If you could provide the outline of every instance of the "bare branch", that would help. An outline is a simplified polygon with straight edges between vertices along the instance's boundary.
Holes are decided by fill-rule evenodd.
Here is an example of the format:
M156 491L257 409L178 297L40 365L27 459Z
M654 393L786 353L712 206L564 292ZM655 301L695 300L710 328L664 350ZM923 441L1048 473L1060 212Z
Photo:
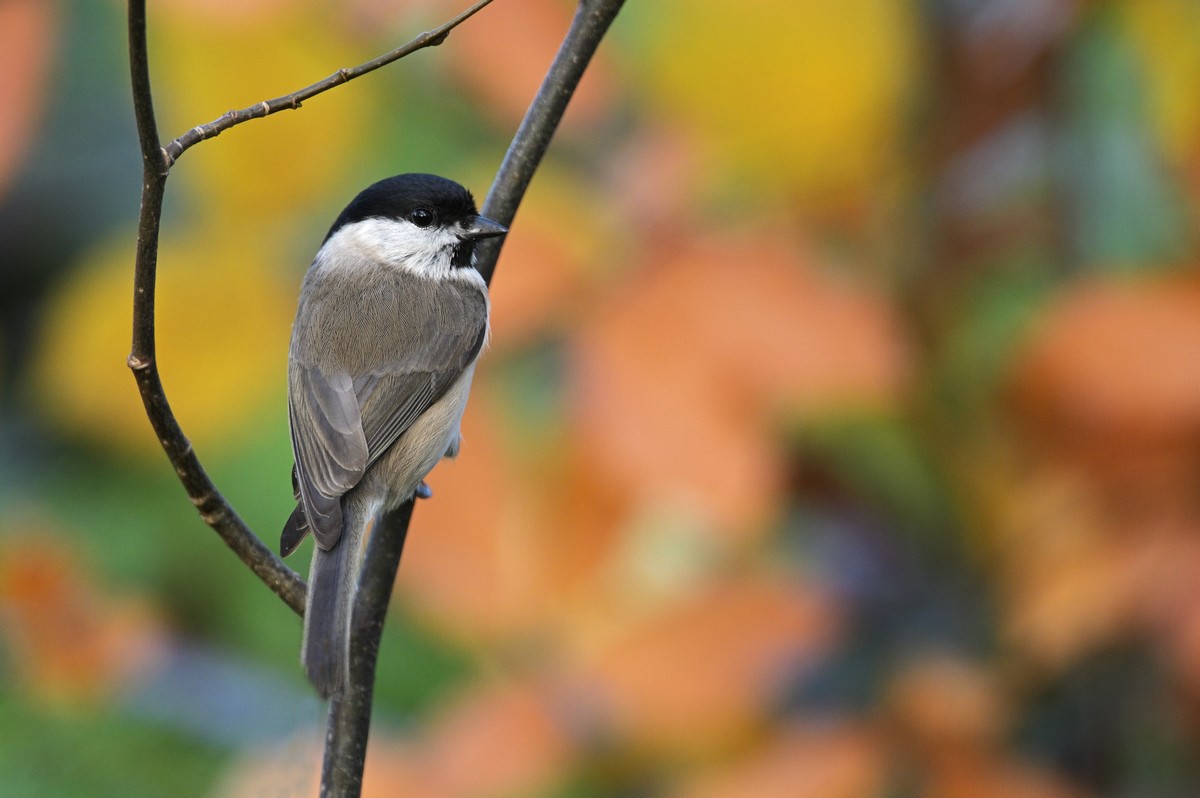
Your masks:
M205 522L214 529L251 570L298 614L304 613L305 583L253 534L212 483L175 418L162 385L156 361L155 324L155 292L158 246L163 198L170 165L159 145L150 85L146 33L145 0L130 0L128 10L130 60L135 112L143 161L143 188L136 249L132 344L128 364L134 375L149 420L184 487Z
M321 790L322 798L350 798L359 794L364 764L378 649L393 584L415 504L410 500L380 522L366 554L352 614L351 658L345 695L333 697L329 709ZM596 49L625 0L580 0L573 21L545 78L509 148L481 210L482 214L509 226L573 94ZM490 284L504 239L493 239L480 245L477 266Z
M340 69L326 78L303 89L239 110L231 110L212 122L194 127L168 144L164 149L164 157L168 168L176 162L183 152L203 140L215 137L222 132L251 119L262 118L280 111L299 109L304 101L402 58L423 48L441 45L453 29L490 4L493 0L481 0L437 28L424 32L405 45L355 67Z

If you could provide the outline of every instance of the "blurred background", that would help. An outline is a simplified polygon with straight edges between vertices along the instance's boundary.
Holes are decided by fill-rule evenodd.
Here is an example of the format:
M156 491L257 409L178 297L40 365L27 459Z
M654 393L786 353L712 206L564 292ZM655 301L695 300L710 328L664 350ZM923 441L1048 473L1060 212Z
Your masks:
M1200 253L1200 6L1189 0L757 0L632 0L605 41L516 220L493 284L493 341L475 381L461 457L432 473L433 499L418 506L383 644L365 795L452 798L1065 798L1200 795ZM153 437L128 370L133 243L140 179L125 52L124 9L114 0L0 0L0 784L14 797L313 795L323 715L297 664L301 624L200 522ZM181 422L218 486L271 546L292 506L285 401L286 347L300 279L333 217L362 186L398 171L435 171L472 186L480 200L573 12L568 0L499 0L436 48L187 152L171 175L161 251L159 333L162 378ZM297 88L394 47L464 8L467 0L156 0L150 3L152 70L163 136ZM307 570L308 543L290 564Z

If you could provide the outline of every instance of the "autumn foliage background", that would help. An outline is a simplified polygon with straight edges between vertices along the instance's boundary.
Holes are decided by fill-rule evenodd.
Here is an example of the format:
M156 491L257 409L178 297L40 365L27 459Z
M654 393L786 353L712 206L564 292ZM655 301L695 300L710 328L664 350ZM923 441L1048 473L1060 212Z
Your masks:
M366 795L462 798L784 798L1190 796L1200 794L1200 255L1200 7L1186 0L797 1L630 0L589 72L511 233L494 282L493 343L476 378L460 459L433 472L434 499L418 506L382 651ZM0 785L19 796L231 796L312 794L323 717L296 664L301 625L200 523L156 444L126 367L139 172L119 2L6 0L0 15ZM482 195L573 11L566 0L499 0L442 45L285 113L238 128L187 153L171 177L160 265L160 360L167 391L202 460L254 529L272 543L291 506L284 386L287 341L300 278L334 215L361 186L399 171L452 175ZM298 87L391 48L461 9L455 0L155 0L150 3L153 80L164 136Z

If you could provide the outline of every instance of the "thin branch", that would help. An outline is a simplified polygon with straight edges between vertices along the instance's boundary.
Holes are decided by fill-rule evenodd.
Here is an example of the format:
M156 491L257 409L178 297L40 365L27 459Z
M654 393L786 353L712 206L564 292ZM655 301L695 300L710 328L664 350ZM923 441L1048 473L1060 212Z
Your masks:
M170 165L159 145L150 85L146 33L145 0L130 0L128 10L130 59L136 121L143 160L143 188L136 249L132 344L128 364L134 375L148 417L183 486L205 522L214 529L251 570L298 614L304 613L305 582L254 535L212 483L175 418L164 391L156 361L155 322L155 291L158 247L163 199Z
M297 91L239 110L231 110L212 122L194 127L168 144L164 149L164 157L168 168L176 162L183 152L201 141L217 136L222 132L251 119L262 118L284 110L298 110L304 101L393 62L424 48L441 45L453 29L490 4L493 0L481 0L441 26L421 34L405 45L355 67L341 69L320 81Z
M345 693L332 699L328 713L321 791L322 798L350 798L359 794L364 764L379 643L392 589L413 511L411 500L381 521L366 554L352 613L351 657ZM597 47L625 0L580 0L573 21L545 78L509 148L481 210L482 214L509 226L573 94ZM479 249L477 266L490 284L504 239L493 239Z

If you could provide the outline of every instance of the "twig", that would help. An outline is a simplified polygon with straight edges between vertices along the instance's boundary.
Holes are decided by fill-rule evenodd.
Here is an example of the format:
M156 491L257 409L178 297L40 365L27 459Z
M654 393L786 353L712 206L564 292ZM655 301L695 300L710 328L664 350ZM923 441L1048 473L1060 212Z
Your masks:
M150 85L146 33L145 0L130 0L128 10L130 61L135 113L143 161L143 183L136 252L132 344L128 364L134 375L148 417L183 486L205 522L212 527L247 566L295 612L303 614L306 584L254 535L212 483L175 418L164 391L156 361L155 320L155 290L158 246L163 198L170 166L159 146Z
M374 535L365 557L360 586L354 602L350 663L345 694L330 701L321 789L321 798L349 798L359 794L364 763L378 648L393 583L414 507L411 500L380 523L380 531L387 530L382 542ZM599 44L625 0L580 0L573 21L543 82L512 141L480 212L504 225L510 225L533 176L544 155L570 99ZM491 239L479 247L477 267L490 284L504 239Z
M395 61L421 49L440 45L453 29L490 4L493 0L480 0L475 4L447 22L416 37L405 45L355 67L341 69L320 81L297 91L239 110L230 110L214 121L194 127L168 144L164 149L165 165L170 168L186 150L203 140L215 137L226 130L251 119L262 118L280 111L299 109L304 101Z

